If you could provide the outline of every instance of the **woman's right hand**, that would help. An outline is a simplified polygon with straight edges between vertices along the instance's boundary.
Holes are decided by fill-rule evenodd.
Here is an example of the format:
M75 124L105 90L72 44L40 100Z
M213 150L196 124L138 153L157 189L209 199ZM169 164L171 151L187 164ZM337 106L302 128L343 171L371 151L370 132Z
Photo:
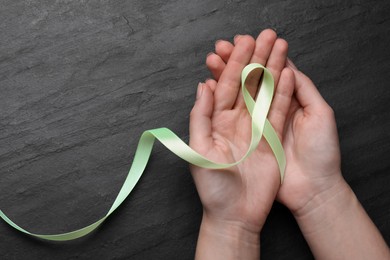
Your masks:
M283 145L285 150L287 162L285 177L284 182L281 186L277 197L279 201L285 205L292 211L294 215L304 215L315 209L320 204L341 191L345 190L346 184L341 174L340 165L340 150L336 124L334 114L332 109L323 98L311 80L294 66L290 59L286 64L294 71L295 77L295 91L286 122L284 133Z

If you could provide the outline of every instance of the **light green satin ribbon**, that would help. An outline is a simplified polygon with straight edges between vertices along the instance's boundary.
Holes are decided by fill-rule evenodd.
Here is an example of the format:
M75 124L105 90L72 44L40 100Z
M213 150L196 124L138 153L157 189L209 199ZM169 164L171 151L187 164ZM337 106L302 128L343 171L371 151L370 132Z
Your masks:
M254 63L246 66L243 70L241 76L241 83L243 96L248 110L252 117L252 138L248 149L246 153L239 161L232 163L218 163L209 160L193 150L169 129L165 128L161 128L145 131L140 138L132 165L125 181L110 209L104 217L86 227L70 232L59 234L46 235L42 234L34 234L22 228L11 220L0 210L0 217L17 230L31 236L42 239L56 241L64 241L76 239L86 235L94 230L110 216L121 204L125 200L137 183L143 173L149 159L155 139L157 139L176 155L190 163L204 168L215 169L229 168L240 163L248 157L257 147L261 139L262 135L264 135L276 158L279 168L281 179L282 182L283 180L286 161L283 148L277 135L271 124L266 118L272 101L274 89L274 81L271 74L264 66ZM252 71L263 69L263 78L257 99L254 102L245 85L247 77Z

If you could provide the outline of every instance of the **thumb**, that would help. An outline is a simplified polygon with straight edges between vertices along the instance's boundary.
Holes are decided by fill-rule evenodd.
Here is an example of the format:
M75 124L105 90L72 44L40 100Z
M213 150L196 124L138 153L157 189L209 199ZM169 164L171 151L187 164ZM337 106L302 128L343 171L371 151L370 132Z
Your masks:
M190 147L201 153L207 151L211 145L212 140L211 133L211 118L213 111L213 94L210 88L207 84L203 83L199 83L197 91L197 95L195 104L190 114Z

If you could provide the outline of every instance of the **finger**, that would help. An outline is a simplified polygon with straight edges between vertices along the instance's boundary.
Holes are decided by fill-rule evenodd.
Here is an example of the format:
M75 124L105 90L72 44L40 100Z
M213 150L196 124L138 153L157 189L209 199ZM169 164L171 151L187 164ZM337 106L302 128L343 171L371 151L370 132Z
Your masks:
M303 72L299 71L295 64L293 63L291 59L287 58L286 62L286 66L294 71L296 83L295 86L295 95L298 104L304 108L309 108L308 107L322 110L326 107L330 108L317 89L311 79L306 76Z
M228 41L222 40L218 40L215 45L215 51L217 55L219 55L226 65L234 48L233 44Z
M279 84L277 86L274 97L268 116L270 122L274 128L280 139L282 138L284 127L285 122L288 115L289 110L294 89L294 85L295 81L294 73L290 68L285 68L282 72L280 78Z
M302 107L308 112L322 112L327 109L330 108L317 89L312 81L304 74L300 71L294 69L295 81L295 93L297 100Z
M226 64L225 63L219 55L214 53L209 53L206 59L206 64L213 76L218 81L222 73L225 68Z
M230 42L223 40L218 40L215 45L215 49L216 53L213 53L209 54L206 60L206 64L208 68L212 74L214 78L218 81L227 63L234 48L234 47Z
M211 118L213 110L213 94L210 89L208 85L204 83L199 83L197 93L197 98L194 106L190 114L190 146L200 153L204 152L208 150L211 144L212 139L211 136Z
M217 86L217 81L212 79L207 79L205 83L206 83L206 84L210 89L214 94L214 92Z
M270 55L275 42L277 37L276 32L270 29L267 29L262 31L259 35L256 40L256 45L255 50L251 59L249 63L258 63L265 66ZM251 76L253 77L248 77L246 84L249 92L254 99L258 90L259 81L260 77L255 77ZM260 75L261 77L261 72Z
M256 40L256 45L255 50L250 62L253 63L259 63L265 66L269 57L277 37L276 33L272 30L271 29L267 29L262 31L259 35Z
M256 44L254 52L250 61L250 63L259 63L265 66L270 55L276 40L277 36L275 32L271 29L267 29L262 31L259 35L256 40ZM259 88L260 79L262 74L262 70L258 73L252 73L247 77L246 84L248 91L253 98L255 98ZM242 96L242 93L240 92L240 96L237 100L235 107L240 108L245 108L245 103Z
M255 43L254 39L250 36L241 36L235 47L225 68L221 75L219 80L218 85L215 91L215 104L214 102L215 111L220 111L230 109L232 109L236 101L239 92L241 72L248 63L254 51Z
M274 78L275 86L279 85L278 84L279 78L283 69L285 68L286 64L288 49L288 43L283 39L278 38L275 42L268 60L266 64L266 66L270 71L272 74Z

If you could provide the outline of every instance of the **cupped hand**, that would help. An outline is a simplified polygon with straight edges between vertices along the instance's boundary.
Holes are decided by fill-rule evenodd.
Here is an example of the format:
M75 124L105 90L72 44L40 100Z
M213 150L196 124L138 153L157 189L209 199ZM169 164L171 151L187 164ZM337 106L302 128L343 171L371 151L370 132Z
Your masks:
M275 97L269 112L269 120L281 139L284 125L290 105L291 96L293 91L294 75L291 69L285 68L288 47L284 40L276 39L276 34L271 30L264 30L256 40L249 36L237 36L233 45L226 41L218 41L216 45L216 53L208 55L206 63L217 81L211 80L199 84L196 101L190 117L190 146L195 150L209 159L222 163L230 163L239 160L245 153L249 146L251 135L251 119L244 102L240 89L240 77L242 69L248 64L256 62L266 66L270 70L274 77L276 88ZM224 170L212 170L191 166L191 170L204 210L204 217L217 222L232 223L254 232L259 232L265 221L280 186L280 179L278 167L273 153L263 138L258 148L244 161L238 165ZM247 81L250 94L255 97L258 90L258 79L252 78Z
M295 77L295 81L294 85L295 93L293 97L287 118L283 145L285 150L287 162L285 180L278 193L278 200L284 204L295 214L305 214L310 211L312 206L317 206L322 200L326 200L326 196L332 196L341 190L346 182L342 177L340 167L341 160L337 129L334 114L332 109L322 97L312 81L300 71L296 67L289 59L286 65L294 71Z

